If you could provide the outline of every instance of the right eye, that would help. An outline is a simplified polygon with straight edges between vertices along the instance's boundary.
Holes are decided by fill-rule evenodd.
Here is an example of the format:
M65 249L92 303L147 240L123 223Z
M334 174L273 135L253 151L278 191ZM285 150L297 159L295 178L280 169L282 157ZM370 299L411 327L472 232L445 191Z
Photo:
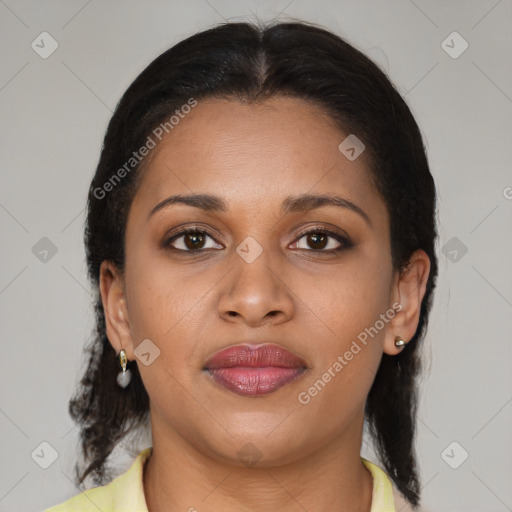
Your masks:
M214 240L212 236L207 231L195 228L186 228L173 235L164 242L164 247L172 250L184 252L201 252L205 249L214 249L216 248L211 246L209 247L204 245L208 238ZM220 248L224 248L221 245Z

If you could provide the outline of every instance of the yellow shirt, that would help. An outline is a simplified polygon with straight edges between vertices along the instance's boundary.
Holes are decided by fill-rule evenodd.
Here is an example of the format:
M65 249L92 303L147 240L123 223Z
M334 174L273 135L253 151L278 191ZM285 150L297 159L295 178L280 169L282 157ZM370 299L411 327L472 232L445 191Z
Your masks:
M144 464L151 454L152 447L149 447L140 452L129 469L106 485L87 490L65 502L45 510L44 512L100 512L148 512L143 486L143 470ZM396 512L392 484L386 474L380 467L361 457L363 463L371 473L373 478L373 486L371 512Z

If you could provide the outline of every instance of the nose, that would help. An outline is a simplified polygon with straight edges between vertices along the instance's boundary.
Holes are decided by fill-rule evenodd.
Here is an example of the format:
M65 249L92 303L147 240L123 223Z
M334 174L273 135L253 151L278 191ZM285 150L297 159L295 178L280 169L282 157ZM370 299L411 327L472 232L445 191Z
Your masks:
M293 294L290 288L290 284L286 282L286 273L284 269L279 267L278 258L271 258L270 250L264 250L254 261L246 260L237 253L233 253L233 271L228 273L221 296L218 303L219 313L223 319L231 322L238 321L253 327L261 326L268 323L275 324L285 322L293 317L295 310L295 304Z

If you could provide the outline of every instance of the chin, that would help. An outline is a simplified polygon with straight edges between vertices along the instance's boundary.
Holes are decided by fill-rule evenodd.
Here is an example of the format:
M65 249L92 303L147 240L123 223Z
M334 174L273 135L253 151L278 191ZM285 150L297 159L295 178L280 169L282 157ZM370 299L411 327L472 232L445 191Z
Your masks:
M235 432L229 439L224 438L221 442L209 442L209 450L219 462L230 464L234 466L251 468L256 466L260 468L281 466L295 462L305 455L305 443L296 437L297 431L277 430L269 435L267 434L273 430L268 428L255 431L253 429Z

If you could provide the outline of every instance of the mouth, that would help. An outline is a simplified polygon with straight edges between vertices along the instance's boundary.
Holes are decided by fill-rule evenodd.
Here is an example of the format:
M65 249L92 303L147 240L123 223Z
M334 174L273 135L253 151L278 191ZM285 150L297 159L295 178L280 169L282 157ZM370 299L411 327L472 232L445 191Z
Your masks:
M307 364L304 360L279 345L271 344L252 345L244 344L230 347L214 354L208 360L203 368L215 382L230 391L243 396L260 396L274 392L300 377L308 369Z

